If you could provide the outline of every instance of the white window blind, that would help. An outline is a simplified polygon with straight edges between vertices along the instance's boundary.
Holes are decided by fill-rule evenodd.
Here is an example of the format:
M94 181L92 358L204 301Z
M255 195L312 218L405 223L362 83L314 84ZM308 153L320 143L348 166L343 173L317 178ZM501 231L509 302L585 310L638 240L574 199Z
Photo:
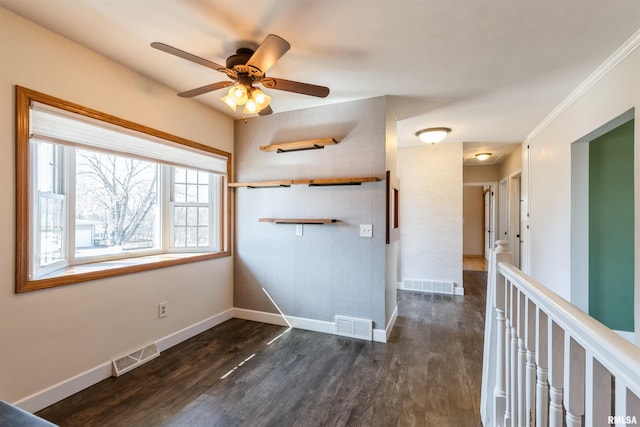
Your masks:
M114 153L121 153L143 159L171 165L184 166L223 175L227 173L227 158L219 155L158 138L147 134L97 120L44 104L32 102L30 114L31 138L52 142L58 144L70 145Z

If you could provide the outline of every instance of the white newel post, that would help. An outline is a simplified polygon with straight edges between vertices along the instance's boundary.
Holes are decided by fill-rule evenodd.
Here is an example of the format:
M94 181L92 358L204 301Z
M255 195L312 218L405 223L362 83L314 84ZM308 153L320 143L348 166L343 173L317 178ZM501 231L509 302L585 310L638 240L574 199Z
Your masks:
M494 306L497 326L496 331L496 363L493 413L493 422L497 424L497 421L505 418L506 410L506 381L505 374L506 370L505 359L505 337L509 330L505 326L505 302L506 298L505 287L505 279L498 273L497 264L500 262L511 262L511 254L508 247L508 242L504 240L497 240L496 247L491 256L491 269L495 285L494 294Z

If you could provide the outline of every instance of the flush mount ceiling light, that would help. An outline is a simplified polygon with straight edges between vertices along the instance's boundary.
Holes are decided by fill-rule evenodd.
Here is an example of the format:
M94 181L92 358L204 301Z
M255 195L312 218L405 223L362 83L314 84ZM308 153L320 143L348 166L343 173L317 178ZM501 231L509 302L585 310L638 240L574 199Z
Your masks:
M491 155L491 153L479 153L474 156L480 161L484 161L488 159Z
M415 134L420 140L426 143L431 143L433 144L442 141L451 130L450 128L442 127L436 127L432 128L422 129Z

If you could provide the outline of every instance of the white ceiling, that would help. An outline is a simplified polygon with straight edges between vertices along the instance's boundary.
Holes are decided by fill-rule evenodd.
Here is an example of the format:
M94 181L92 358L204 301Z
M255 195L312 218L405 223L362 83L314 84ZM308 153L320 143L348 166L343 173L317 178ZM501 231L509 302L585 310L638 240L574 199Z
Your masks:
M513 142L522 141L531 130L610 55L640 28L640 1L636 0L189 0L0 0L0 5L170 87L179 92L226 79L225 75L151 48L150 42L159 41L222 64L242 41L261 42L268 33L277 34L289 41L292 46L267 75L331 87L331 94L324 99L271 90L273 111L279 112L384 95L388 95L398 120L399 146L421 144L413 133L424 127L446 126L453 129L445 141L465 143L466 157L488 145L494 152L513 149ZM229 116L232 112L220 102L220 91L196 98Z

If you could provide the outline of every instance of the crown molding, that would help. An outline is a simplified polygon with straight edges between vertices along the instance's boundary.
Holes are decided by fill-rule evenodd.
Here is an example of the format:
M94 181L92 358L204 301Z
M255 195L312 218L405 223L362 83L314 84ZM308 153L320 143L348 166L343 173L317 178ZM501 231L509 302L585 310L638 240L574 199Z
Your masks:
M535 137L553 122L557 118L572 105L630 54L640 45L640 30L638 30L603 63L548 115L526 136L525 141L529 141Z

